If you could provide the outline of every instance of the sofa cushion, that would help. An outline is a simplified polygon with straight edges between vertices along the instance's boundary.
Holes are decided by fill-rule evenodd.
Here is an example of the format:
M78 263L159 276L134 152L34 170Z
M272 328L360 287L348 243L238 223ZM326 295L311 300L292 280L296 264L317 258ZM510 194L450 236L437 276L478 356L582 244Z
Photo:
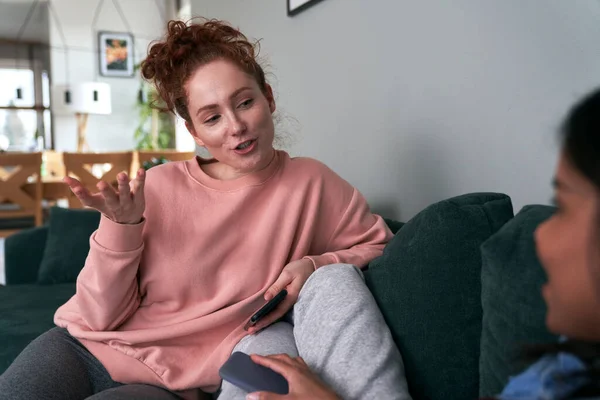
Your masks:
M7 237L4 242L5 266L6 285L29 283L36 283L38 276L38 271L42 260L49 227L45 225L39 227L21 230Z
M526 344L540 344L557 341L557 337L549 333L545 326L546 307L541 294L541 287L546 278L536 254L534 239L534 232L537 226L552 215L554 208L547 206L526 206L508 223L482 245L482 296L483 318L480 365L480 396L491 396L500 393L511 375L526 367L525 363L519 360L519 350Z
M78 275L83 267L90 249L89 242L91 234L97 229L100 219L100 213L94 210L82 209L69 209L57 207L53 207L50 211L48 235L44 252L38 275L38 282L44 284L69 283L75 282Z
M33 284L0 286L0 376L21 351L34 339L41 334L54 326L53 318L55 310L75 294L75 284L64 284L48 286Z
M475 193L445 200L430 206L406 223L385 248L382 256L373 261L365 274L366 280L392 332L393 337L403 356L407 381L413 399L446 400L450 397L477 398L479 382L478 371L482 316L480 282L481 264L480 245L513 216L511 200L507 195L491 193Z

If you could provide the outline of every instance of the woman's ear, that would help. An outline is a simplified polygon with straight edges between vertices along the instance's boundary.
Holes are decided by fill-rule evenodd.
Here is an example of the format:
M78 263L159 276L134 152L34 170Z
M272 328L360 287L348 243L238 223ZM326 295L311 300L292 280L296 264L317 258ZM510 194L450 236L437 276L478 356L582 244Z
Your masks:
M193 125L187 121L186 120L185 125L187 129L193 137L195 142L199 145L199 146L204 147L204 143L203 142L199 137Z
M272 87L268 84L265 84L266 91L265 92L265 96L269 104L269 106L271 113L274 113L276 109L276 104L274 98Z

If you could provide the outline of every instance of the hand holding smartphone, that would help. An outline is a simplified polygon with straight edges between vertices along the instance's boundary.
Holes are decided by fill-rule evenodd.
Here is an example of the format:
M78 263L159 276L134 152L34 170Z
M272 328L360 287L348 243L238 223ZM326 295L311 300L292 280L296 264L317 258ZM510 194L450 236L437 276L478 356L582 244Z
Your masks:
M277 305L283 301L287 295L287 291L285 289L280 292L263 306L252 316L244 327L244 330L248 330L251 327L256 325L260 320L277 307Z
M281 375L271 369L255 363L248 355L242 352L234 352L223 366L219 369L219 374L221 378L244 390L249 393L263 391L284 395L289 393L289 385L287 380Z
M278 373L266 367L256 364L252 360L247 354L240 352L234 352L223 366L218 370L221 378L248 392L265 391L281 394L287 394L289 389L287 380ZM283 290L260 308L256 313L252 315L244 327L245 331L251 327L255 326L258 322L272 311L284 300L287 295L287 291Z

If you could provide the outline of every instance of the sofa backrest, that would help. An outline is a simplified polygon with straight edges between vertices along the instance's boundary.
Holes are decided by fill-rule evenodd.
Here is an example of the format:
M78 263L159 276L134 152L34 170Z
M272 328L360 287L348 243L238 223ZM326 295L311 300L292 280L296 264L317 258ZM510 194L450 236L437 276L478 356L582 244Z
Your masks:
M52 207L46 225L39 227L20 231L6 238L5 243L5 261L6 285L29 283L52 284L63 283L74 283L78 274L83 267L89 250L89 240L92 233L97 229L101 214L95 210Z
M492 193L475 193L449 199L430 206L403 225L385 249L383 255L372 262L365 274L366 281L380 307L403 357L409 389L414 400L432 400L453 398L476 399L479 394L479 359L482 319L481 296L481 244L513 217L512 202L507 195Z

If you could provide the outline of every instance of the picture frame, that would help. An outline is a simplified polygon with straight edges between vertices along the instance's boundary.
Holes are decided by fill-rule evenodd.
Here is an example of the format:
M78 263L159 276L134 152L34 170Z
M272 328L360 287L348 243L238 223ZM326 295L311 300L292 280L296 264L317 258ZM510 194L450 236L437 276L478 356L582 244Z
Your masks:
M98 34L98 50L100 75L107 77L132 77L134 74L134 39L132 33L100 31Z
M287 0L287 13L289 17L294 16L312 6L322 1L323 0Z

